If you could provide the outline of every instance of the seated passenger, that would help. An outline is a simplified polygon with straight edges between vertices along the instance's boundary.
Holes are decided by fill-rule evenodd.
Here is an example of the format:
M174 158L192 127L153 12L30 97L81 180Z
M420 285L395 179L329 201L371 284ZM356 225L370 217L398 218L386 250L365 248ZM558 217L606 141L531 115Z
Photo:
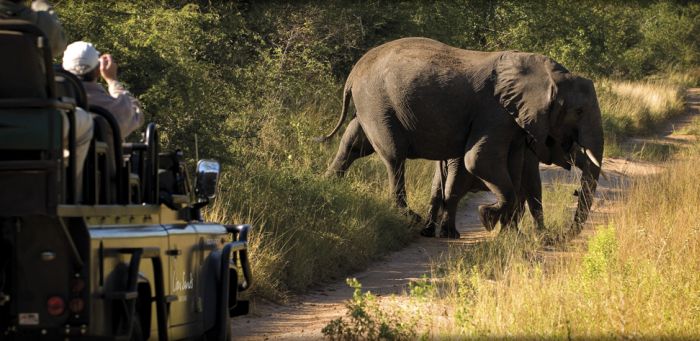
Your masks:
M104 108L113 114L119 126L123 140L131 133L139 128L144 122L144 117L140 108L140 104L117 79L117 65L109 54L100 55L91 43L79 41L69 45L64 53L63 60L63 68L72 73L82 80L90 104ZM108 83L109 94L98 81L99 75Z
M51 7L46 0L41 0L33 1L31 9L23 4L23 0L0 0L0 19L19 19L31 22L41 29L47 38L51 48L52 56L55 57L61 54L64 50L66 46L66 41L62 27Z

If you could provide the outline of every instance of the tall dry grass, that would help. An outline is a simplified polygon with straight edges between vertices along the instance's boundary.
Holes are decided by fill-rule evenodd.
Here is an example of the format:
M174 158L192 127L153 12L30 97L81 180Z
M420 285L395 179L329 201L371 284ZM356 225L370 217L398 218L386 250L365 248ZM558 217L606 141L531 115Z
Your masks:
M648 134L660 128L662 124L669 119L682 113L684 109L684 98L685 88L698 83L700 77L693 72L681 73L671 72L662 76L640 81L620 81L609 79L601 79L596 81L596 87L602 114L606 143L605 156L614 157L634 157L656 161L661 161L660 156L657 150L635 151L626 150L621 144L627 137Z
M509 232L471 246L451 248L445 259L437 261L431 288L423 290L432 294L429 298L408 296L398 307L424 316L415 333L431 339L622 339L630 338L653 339L697 339L700 333L700 225L696 217L700 214L700 180L695 176L699 147L692 158L673 162L668 172L651 178L637 179L629 192L621 197L621 207L605 225L598 226L585 247L570 246L556 250L545 250L529 236ZM571 211L560 206L563 217ZM553 188L548 195L559 190Z
M253 225L250 243L251 265L256 279L254 291L258 295L270 299L284 301L289 291L302 291L313 284L341 278L364 267L370 262L393 250L398 249L417 236L417 226L397 208L388 192L386 169L376 155L356 161L343 179L322 178L322 164L330 162L337 146L337 141L325 146L312 141L317 151L316 156L307 148L292 147L288 136L280 136L277 143L289 142L291 157L280 160L274 155L265 159L257 158L244 161L245 166L226 168L219 197L206 213L206 219L226 223L249 223ZM427 210L430 182L433 172L432 163L425 161L409 161L407 168L407 187L410 208L420 213ZM269 150L280 150L279 145Z
M613 135L617 137L622 137L637 134L649 133L666 120L683 112L684 107L683 96L683 86L678 83L664 79L658 80L628 81L600 80L596 82L601 110L603 114L606 135Z
M672 162L665 173L649 178L637 179L631 189L621 197L621 207L610 219L608 225L598 227L595 235L590 239L585 253L560 256L544 254L521 237L509 235L486 241L466 250L454 250L445 281L451 284L439 300L453 312L453 319L433 331L435 336L489 338L497 337L564 339L577 338L596 339L641 338L692 339L700 336L700 219L700 180L697 176L697 163L700 159L696 152L691 158Z

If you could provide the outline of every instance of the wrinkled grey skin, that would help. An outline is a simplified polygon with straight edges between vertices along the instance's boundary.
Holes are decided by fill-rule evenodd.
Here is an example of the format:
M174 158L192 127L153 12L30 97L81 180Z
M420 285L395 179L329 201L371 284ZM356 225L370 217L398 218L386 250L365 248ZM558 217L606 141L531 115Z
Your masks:
M593 85L590 80L573 75L561 65L542 55L517 52L482 52L457 49L427 38L403 38L371 49L354 66L345 83L342 114L336 127L324 140L334 135L342 126L352 97L356 110L356 118L351 121L342 138L337 154L327 170L326 175L342 175L357 158L377 152L386 166L391 190L398 207L407 209L404 176L406 159L420 158L438 160L461 158L468 172L480 180L497 198L497 203L479 206L480 217L486 226L511 226L518 202L517 198L526 143L536 152L538 160L547 164L565 164L565 154L556 150L570 150L574 144L586 148L599 164L602 160L603 138L601 115ZM591 198L594 193L600 169L591 162L587 162L586 171L582 181L584 192L578 199L588 198L588 204L578 206L577 218L587 216Z
M455 222L458 203L467 193L472 192L488 191L486 185L479 179L468 173L460 158L435 162L435 172L432 183L430 204L427 223L420 234L427 237L434 237L438 226L440 228L438 236L442 238L460 238ZM525 202L535 223L535 227L539 231L544 230L544 213L542 205L542 188L539 170L539 161L535 153L528 149L524 154L521 182L519 190L514 218L517 224L522 219L525 209ZM586 157L580 152L570 151L569 156L570 163L585 167ZM579 220L571 229L572 233L577 233L583 221ZM563 168L570 169L571 164L561 164ZM486 230L491 230L495 226L485 226Z

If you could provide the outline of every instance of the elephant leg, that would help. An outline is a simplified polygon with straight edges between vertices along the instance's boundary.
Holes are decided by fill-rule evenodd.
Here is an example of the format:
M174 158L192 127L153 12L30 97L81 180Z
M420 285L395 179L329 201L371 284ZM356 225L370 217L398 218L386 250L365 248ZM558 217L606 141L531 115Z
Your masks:
M444 198L443 198L445 182L446 182L447 172L446 161L435 161L435 171L431 187L431 194L430 205L427 216L428 221L420 233L422 236L429 237L435 237L436 226L442 222L439 221L443 208Z
M458 205L461 200L475 185L477 179L472 175L468 173L461 159L450 159L447 164L448 174L445 188L444 217L441 224L440 237L458 239L460 235L456 228L456 216Z
M542 190L541 179L539 169L539 161L534 153L530 151L525 151L523 170L523 177L521 185L523 196L527 201L528 208L535 223L536 229L540 231L544 229L544 216L542 202Z
M375 151L361 127L357 118L353 118L349 123L341 139L340 145L335 157L325 174L326 177L334 176L342 177L353 162L359 158L370 155Z
M524 213L525 198L522 188L524 167L525 145L525 136L524 135L517 136L511 143L508 154L507 168L508 168L510 178L514 189L516 189L516 200L514 206L514 211L512 217L510 218L511 224L509 227L513 228L517 227Z
M373 148L380 156L387 170L388 180L391 193L395 201L396 206L403 211L407 215L411 217L414 223L418 223L423 221L419 215L409 209L407 203L407 196L405 188L405 164L409 147L409 142L399 120L396 117L392 109L388 109L381 107L365 107L362 112L362 106L358 105L358 119L366 118L367 122L363 121L363 128L366 136ZM383 114L367 115L363 115L363 112L371 113L377 111L385 111L390 110Z
M485 135L480 137L473 137L474 141L469 141L464 160L466 168L473 175L482 180L491 192L495 194L497 202L493 204L479 206L479 212L482 223L487 230L491 230L500 222L503 227L510 227L517 201L517 194L512 182L508 167L504 167L507 163L509 157L508 153L508 149L497 143L487 143L488 138ZM501 138L507 138L510 136L504 136Z
M405 158L388 158L383 160L387 169L387 170L391 193L395 199L396 206L404 211L410 217L411 217L414 223L419 223L423 221L422 217L408 208L407 201L407 196L405 188Z

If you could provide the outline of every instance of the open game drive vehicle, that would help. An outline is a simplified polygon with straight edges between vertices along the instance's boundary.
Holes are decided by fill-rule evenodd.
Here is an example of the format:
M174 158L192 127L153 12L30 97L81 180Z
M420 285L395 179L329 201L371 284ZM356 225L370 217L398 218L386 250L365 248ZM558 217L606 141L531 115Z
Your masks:
M104 109L89 106L81 82L70 73L53 68L45 37L36 27L24 21L0 20L0 111L0 339L5 340L145 340L192 339L225 340L230 338L230 317L248 313L248 303L240 295L252 285L247 249L248 225L225 225L203 221L199 211L214 197L220 167L216 161L199 160L193 187L190 183L181 151L160 154L156 124L148 123L142 143L123 143L117 123L111 114ZM76 180L74 113L77 106L94 113L94 135L80 181ZM63 139L64 117L69 121L67 143Z

